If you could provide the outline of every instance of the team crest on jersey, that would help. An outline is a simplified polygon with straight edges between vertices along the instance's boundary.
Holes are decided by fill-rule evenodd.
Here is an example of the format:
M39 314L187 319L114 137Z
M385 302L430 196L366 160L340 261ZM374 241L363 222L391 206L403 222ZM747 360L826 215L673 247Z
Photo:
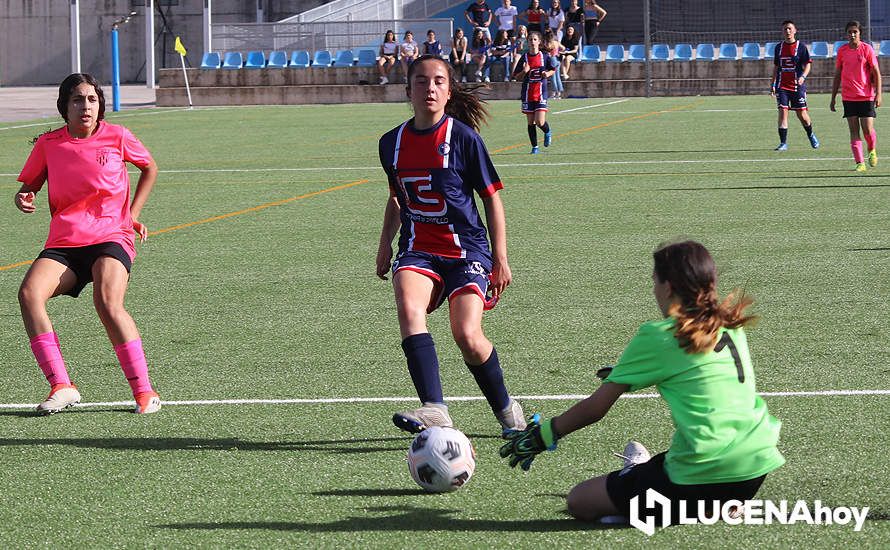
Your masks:
M107 163L110 151L106 149L101 149L96 152L96 159L97 163L103 166Z
M439 154L444 157L445 156L449 155L450 151L450 146L448 142L444 142L440 144L439 145L437 149Z

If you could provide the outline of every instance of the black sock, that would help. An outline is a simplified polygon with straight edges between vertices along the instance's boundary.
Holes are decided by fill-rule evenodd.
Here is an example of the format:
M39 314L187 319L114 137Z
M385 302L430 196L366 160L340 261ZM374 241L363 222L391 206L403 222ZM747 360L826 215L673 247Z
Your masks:
M536 126L532 125L528 125L527 129L531 145L535 148L537 145L537 141Z
M788 129L786 128L778 128L778 132L780 139L780 143L786 143L787 139L787 135Z
M808 137L812 136L813 132L813 130L812 125L808 125L803 127L806 132Z
M550 132L550 128L549 123L545 121L543 125L540 126L543 132L547 133Z
M406 357L409 371L416 390L421 402L444 403L443 393L439 373L439 365L434 343L430 333L420 333L405 338L402 342L402 347Z
M509 405L510 399L505 386L503 378L503 372L500 366L497 351L493 348L490 356L483 364L474 366L467 363L467 366L474 377L480 389L486 398L490 406L495 413L499 413Z

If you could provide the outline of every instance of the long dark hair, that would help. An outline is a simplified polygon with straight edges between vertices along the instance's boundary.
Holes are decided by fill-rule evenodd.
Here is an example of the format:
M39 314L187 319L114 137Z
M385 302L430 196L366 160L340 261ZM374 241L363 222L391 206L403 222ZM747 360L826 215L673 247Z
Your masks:
M410 88L413 76L417 68L421 63L429 61L436 61L442 64L447 70L451 95L445 107L445 113L469 126L478 132L482 124L487 122L489 115L484 100L480 99L475 92L480 86L462 86L452 66L440 57L433 55L423 55L412 62L408 69L407 80L407 87Z
M721 302L717 293L717 273L716 266L709 252L702 244L691 240L661 246L653 252L654 272L659 282L669 282L673 293L679 301L671 306L667 313L676 319L676 337L687 353L697 353L711 350L717 342L717 335L721 327L734 328L748 324L756 318L751 315L745 315L744 310L754 302L742 292L737 300L732 292Z
M74 89L81 84L85 83L94 87L99 101L99 105L98 120L103 120L105 113L105 99L103 91L98 81L91 75L87 73L73 73L64 79L59 86L59 93L57 101L57 109L67 124L68 120L67 110L69 101Z

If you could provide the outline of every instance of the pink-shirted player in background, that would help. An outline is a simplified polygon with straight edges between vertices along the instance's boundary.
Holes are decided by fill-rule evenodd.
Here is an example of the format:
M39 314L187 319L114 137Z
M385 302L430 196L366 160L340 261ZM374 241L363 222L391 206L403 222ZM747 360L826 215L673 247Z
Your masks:
M836 70L834 76L830 108L833 113L836 109L836 97L840 88L844 110L844 116L847 120L850 133L851 148L858 172L866 172L865 157L861 148L860 127L865 138L868 150L868 163L873 167L877 165L876 136L874 128L875 108L882 105L882 81L877 57L871 45L861 41L861 24L857 21L850 21L845 28L850 43L841 46L836 53Z
M157 177L157 167L149 152L128 129L104 121L105 103L103 92L95 78L88 74L75 73L68 76L60 85L57 106L67 126L40 135L17 180L23 184L15 197L15 204L24 214L36 211L35 195L46 182L51 222L45 248L29 269L19 290L19 298L23 319L33 353L51 388L49 395L37 408L38 414L52 414L79 402L80 394L69 378L58 339L46 309L48 299L64 294L76 297L87 284L94 282L93 301L134 395L137 413L153 413L160 409L160 399L150 382L140 334L123 303L135 254L134 231L144 242L149 231L137 220ZM126 162L134 165L142 172L131 204Z
M436 349L426 323L426 316L448 299L451 331L465 361L505 433L526 427L521 406L507 393L497 353L482 329L483 310L491 308L512 280L506 249L505 212L498 192L503 186L477 129L488 115L477 96L461 87L453 67L437 56L422 56L409 67L407 91L415 116L387 133L379 141L379 158L388 178L389 192L376 261L376 274L384 280L391 268L403 348L410 374L422 406L417 409L394 414L393 421L400 429L415 433L432 426L453 426L443 395ZM487 231L474 200L474 192L482 198L488 225ZM394 263L392 241L401 226L398 254Z

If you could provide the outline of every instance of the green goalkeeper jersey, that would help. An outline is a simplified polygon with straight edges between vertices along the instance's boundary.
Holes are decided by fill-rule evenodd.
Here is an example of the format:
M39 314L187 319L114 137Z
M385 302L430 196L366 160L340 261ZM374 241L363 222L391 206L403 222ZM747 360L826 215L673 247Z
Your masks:
M680 346L675 334L675 319L670 318L644 323L630 342L605 382L630 385L630 392L654 385L668 404L676 430L665 460L665 471L673 483L686 485L734 482L753 479L784 465L784 458L776 447L782 422L769 415L765 402L757 393L745 332L742 328L721 330L714 350L701 353L688 353Z

